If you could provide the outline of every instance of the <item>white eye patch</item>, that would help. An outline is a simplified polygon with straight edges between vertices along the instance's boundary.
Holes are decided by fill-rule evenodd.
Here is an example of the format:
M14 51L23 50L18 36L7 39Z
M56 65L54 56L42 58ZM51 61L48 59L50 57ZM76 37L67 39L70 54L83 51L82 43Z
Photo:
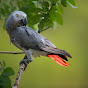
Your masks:
M25 16L21 14L15 13L17 14L15 14L17 18L25 18Z
M14 20L17 22L27 17L27 15L23 12L19 11L15 11L12 15L13 15Z
M16 14L16 17L19 17L19 14Z

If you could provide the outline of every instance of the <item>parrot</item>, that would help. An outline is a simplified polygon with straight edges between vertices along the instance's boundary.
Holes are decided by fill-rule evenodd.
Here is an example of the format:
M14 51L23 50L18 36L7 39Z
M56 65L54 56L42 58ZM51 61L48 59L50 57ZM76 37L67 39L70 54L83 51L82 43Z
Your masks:
M72 58L71 55L64 50L63 50L56 48L57 47L46 38L36 31L31 28L27 26L27 14L25 12L21 11L15 11L11 13L11 14L6 21L5 26L6 31L10 38L10 41L18 48L25 52L25 56L23 60L22 59L20 63L24 63L26 64L33 61L33 57L37 57L44 56L48 57L52 59L57 63L60 65L66 67L71 65L65 61L68 61L67 57Z

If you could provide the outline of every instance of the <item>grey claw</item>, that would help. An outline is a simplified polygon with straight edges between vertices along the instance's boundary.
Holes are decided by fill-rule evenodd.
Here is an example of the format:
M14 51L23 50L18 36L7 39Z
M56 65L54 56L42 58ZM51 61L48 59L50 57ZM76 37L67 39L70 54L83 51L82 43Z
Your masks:
M29 60L28 59L24 59L20 61L20 64L24 63L25 65L24 71L29 63Z

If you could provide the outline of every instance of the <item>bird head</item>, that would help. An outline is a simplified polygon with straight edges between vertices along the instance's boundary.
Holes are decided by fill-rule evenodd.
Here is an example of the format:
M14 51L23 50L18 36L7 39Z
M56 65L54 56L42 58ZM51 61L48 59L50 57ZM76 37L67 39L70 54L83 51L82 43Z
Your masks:
M26 13L25 13L21 11L14 11L8 18L5 24L5 29L6 29L8 34L10 35L12 32L16 27L25 26L27 25L27 17Z
M14 11L9 17L6 22L7 25L11 25L15 27L24 26L28 25L27 24L27 17L26 13L25 13L21 11Z
M15 23L17 23L18 26L26 26L27 24L27 16L24 12L20 11L15 11L12 13L12 17Z

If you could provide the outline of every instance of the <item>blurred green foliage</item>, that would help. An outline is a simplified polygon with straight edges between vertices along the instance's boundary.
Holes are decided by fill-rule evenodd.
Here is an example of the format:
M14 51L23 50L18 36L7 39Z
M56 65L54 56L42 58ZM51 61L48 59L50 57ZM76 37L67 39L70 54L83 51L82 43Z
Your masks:
M11 76L15 74L14 70L10 67L6 67L5 69L6 64L3 60L3 64L0 60L1 69L0 67L1 74L0 77L0 88L12 88L11 84L11 80L10 80L9 76Z
M67 7L67 5L69 5L74 8L75 8L75 4L74 0L1 0L0 3L0 19L6 20L9 15L15 10L19 10L23 11L27 14L28 18L28 25L34 29L35 29L36 26L39 27L40 32L41 31L45 28L49 27L56 28L55 26L56 26L55 22L62 25L63 24L63 20L62 15L64 12L63 7Z

